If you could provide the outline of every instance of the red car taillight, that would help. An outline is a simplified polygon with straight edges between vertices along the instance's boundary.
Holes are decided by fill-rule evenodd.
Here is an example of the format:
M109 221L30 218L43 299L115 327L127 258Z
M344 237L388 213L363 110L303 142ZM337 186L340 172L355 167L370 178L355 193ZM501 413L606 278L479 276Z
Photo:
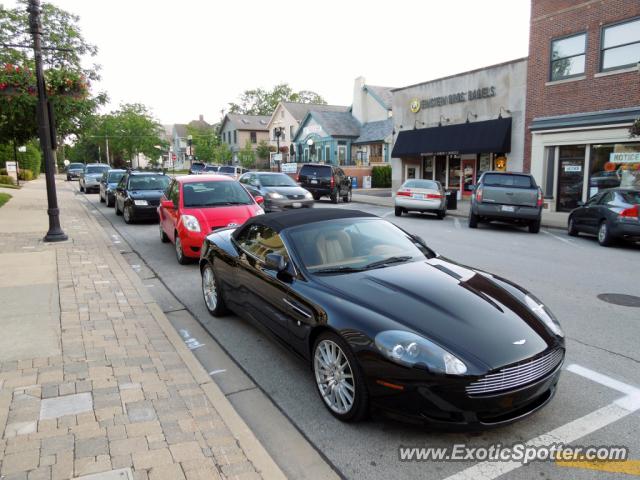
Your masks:
M428 199L441 199L442 197L442 195L440 194L427 194L424 196Z
M482 187L479 187L476 192L476 201L478 202L482 202L482 197L483 193L482 191Z
M296 182L298 182L299 184L300 180L300 175L296 175Z
M396 196L411 196L411 192L408 188L407 190L401 190L397 191Z
M639 218L640 214L640 209L639 205L634 205L634 206L623 210L619 215L620 217L631 218Z
M331 189L333 189L335 185L335 181L333 175L330 180L330 185Z
M538 188L537 205L539 207L541 207L543 204L543 198L542 191L539 189Z

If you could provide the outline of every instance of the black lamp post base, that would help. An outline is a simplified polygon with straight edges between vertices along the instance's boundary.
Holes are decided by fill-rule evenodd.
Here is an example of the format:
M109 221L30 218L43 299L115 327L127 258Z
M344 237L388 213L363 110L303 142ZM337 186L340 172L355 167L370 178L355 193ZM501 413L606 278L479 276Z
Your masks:
M68 240L68 236L61 230L57 231L51 231L47 232L47 233L43 240L45 242L59 242Z

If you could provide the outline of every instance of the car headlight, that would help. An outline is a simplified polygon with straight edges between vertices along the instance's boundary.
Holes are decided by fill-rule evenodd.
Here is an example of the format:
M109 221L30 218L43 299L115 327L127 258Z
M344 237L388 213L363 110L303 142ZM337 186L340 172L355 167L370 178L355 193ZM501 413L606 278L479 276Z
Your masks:
M534 297L529 294L525 296L525 302L531 311L557 336L564 337L564 333L559 323L547 308Z
M423 366L434 372L455 375L464 375L467 371L466 365L454 355L427 339L413 333L399 330L389 330L379 333L375 338L375 343L378 349L388 358L394 362L407 366Z
M280 199L284 196L276 192L271 192L267 194L268 197L272 199Z
M134 200L134 204L137 206L146 206L148 205L148 201L146 200Z
M305 195L304 195L306 199L313 199L313 195L309 192L306 192Z
M194 232L200 232L201 230L200 225L196 217L191 215L182 215L181 218L183 226L188 230Z

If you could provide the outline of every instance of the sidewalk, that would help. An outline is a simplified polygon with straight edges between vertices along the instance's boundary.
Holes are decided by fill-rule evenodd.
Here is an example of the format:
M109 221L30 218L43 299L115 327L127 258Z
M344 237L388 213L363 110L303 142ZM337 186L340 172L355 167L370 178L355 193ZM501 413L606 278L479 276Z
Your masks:
M394 205L394 201L393 197L384 197L373 195L376 191L381 189L376 189L366 190L358 189L353 191L352 198L353 202L357 202L392 208ZM566 229L568 217L568 214L564 212L552 212L543 210L541 223L543 227L553 228ZM447 210L447 214L460 217L468 217L469 213L470 203L468 200L457 201L457 209L453 210Z
M94 480L167 480L284 478L284 475L185 344L101 227L64 182L57 182L62 225L70 241L48 245L41 241L48 227L44 179L29 182L23 189L9 191L14 197L0 209L0 327L0 479L5 480L59 479L84 478Z

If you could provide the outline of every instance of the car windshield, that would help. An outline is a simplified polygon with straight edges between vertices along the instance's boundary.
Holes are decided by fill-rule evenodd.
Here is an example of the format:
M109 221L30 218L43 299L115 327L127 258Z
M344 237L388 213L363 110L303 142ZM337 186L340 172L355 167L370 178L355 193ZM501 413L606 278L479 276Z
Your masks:
M532 188L535 186L532 181L531 177L525 175L503 174L486 174L483 178L484 185L489 186L504 187L527 188Z
M68 169L82 169L84 168L84 164L80 163L71 163L70 165L69 163Z
M262 174L264 175L258 175L259 180L261 185L267 187L297 187L297 184L292 178L285 174L278 174L268 175Z
M139 176L132 176L129 180L129 190L165 190L169 182L169 177L164 175L141 175Z
M183 202L185 207L210 207L232 205L248 205L254 203L251 197L241 185L234 181L203 181L199 182L188 182L183 185Z
M197 163L194 163L191 167L192 170L194 171L199 170L203 170L205 167L205 165Z
M640 191L621 191L620 194L624 202L630 204L640 205Z
M109 166L107 165L103 166L99 166L96 165L92 166L87 166L85 169L85 173L88 174L101 174L106 170L108 170Z
M203 169L206 171L217 172L219 167L215 166L207 166Z
M404 183L403 187L408 188L424 189L435 190L439 190L439 186L438 182L430 180L410 180Z
M218 172L223 173L235 173L235 167L231 166L223 166L219 168Z
M124 176L125 172L112 172L108 174L108 183L118 183L121 179Z
M300 175L306 176L325 177L331 177L331 167L327 166L304 165L300 171Z
M287 234L306 269L311 273L320 274L334 274L347 273L385 267L390 265L419 260L431 256L432 252L391 223L381 219L371 218L350 218L324 222L317 222L290 229Z

